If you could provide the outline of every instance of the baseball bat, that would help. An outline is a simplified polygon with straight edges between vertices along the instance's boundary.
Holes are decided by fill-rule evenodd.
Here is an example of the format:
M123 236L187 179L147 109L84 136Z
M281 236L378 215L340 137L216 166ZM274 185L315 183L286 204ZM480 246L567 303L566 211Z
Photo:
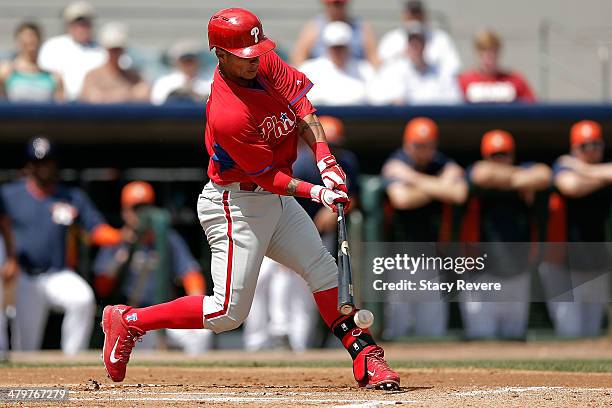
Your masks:
M352 271L350 260L349 244L347 238L347 229L343 202L337 204L338 224L338 258L337 256L339 274L338 275L338 311L345 315L351 314L355 309L353 288Z

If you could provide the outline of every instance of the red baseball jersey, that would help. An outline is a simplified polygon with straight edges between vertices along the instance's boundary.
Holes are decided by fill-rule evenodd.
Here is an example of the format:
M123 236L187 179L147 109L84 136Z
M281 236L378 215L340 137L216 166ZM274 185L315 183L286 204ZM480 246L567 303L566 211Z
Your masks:
M460 85L464 95L465 100L470 103L502 103L525 102L535 102L535 97L528 83L520 74L513 72L501 72L494 76L487 76L476 70L463 72L459 77Z
M213 182L224 185L235 182L245 182L252 181L250 177L259 175L276 168L292 176L291 168L297 154L298 132L298 119L315 111L313 107L298 114L296 106L313 85L305 75L283 62L273 50L261 56L254 87L250 88L240 86L222 76L216 68L206 109L205 146L210 157L208 169L208 175Z

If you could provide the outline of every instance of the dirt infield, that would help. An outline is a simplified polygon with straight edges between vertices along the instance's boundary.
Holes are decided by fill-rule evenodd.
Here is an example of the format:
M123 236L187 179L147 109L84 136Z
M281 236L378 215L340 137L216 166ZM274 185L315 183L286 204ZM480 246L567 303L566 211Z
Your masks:
M604 361L612 356L609 341L541 344L486 343L421 345L390 346L387 353L402 377L403 390L397 392L359 390L355 386L345 352L340 350L315 352L298 355L271 353L257 355L238 352L214 352L190 360L177 353L136 353L124 384L114 384L107 379L103 368L93 352L70 361L56 353L18 354L12 356L13 364L0 367L0 386L44 386L67 387L70 391L69 402L41 402L36 406L114 406L118 407L155 406L278 407L307 406L373 407L391 405L423 407L456 406L469 407L589 407L612 406L612 373L515 370L492 368L405 368L410 360L437 361L443 366L445 361L488 359L497 358L539 360L545 365L549 358L573 360L587 358ZM31 403L16 403L11 406L31 406Z

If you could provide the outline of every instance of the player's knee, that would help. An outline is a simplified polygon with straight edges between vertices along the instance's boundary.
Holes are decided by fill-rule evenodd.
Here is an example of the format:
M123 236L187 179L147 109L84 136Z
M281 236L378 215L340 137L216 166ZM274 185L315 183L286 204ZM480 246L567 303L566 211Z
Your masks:
M321 254L321 256L314 260L307 268L304 277L309 287L312 292L317 292L333 288L338 285L338 269L333 257L324 248Z
M206 322L207 323L206 327L209 328L217 334L223 332L230 331L238 328L242 324L242 320L238 320L233 317L229 315L225 315Z
M238 328L244 321L248 315L248 309L234 304L231 304L228 309L226 314L206 321L206 327L211 329L216 333L224 332L233 330Z

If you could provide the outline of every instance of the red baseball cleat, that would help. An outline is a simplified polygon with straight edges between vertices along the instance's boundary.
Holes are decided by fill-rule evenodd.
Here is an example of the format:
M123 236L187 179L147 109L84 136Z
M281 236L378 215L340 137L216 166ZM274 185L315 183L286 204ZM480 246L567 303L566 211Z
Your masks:
M139 338L146 333L141 330L133 327L129 327L122 316L132 308L124 305L116 305L114 306L106 306L103 311L101 326L105 336L103 348L103 362L108 375L114 382L121 382L125 378L126 368L132 350Z
M354 365L353 369L355 377L358 382L359 387L364 387L374 389L387 390L391 391L400 389L400 378L398 374L390 368L384 358L384 350L378 346L367 346L357 357L354 361Z

